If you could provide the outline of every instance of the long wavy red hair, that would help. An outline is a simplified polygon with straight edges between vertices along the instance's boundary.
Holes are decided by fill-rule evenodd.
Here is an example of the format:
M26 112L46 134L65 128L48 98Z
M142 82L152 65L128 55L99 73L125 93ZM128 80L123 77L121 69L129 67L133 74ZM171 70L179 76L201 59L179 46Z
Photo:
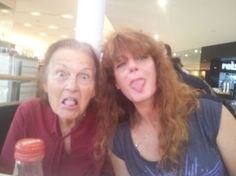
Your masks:
M130 120L135 110L133 105L115 86L115 81L113 67L114 61L120 53L127 52L131 53L135 57L145 55L149 55L153 58L155 65L157 78L156 81L157 90L155 94L155 102L154 106L160 110L158 115L161 128L161 132L159 138L160 144L160 148L162 152L162 158L160 163L162 163L165 169L176 169L180 164L183 158L183 153L188 143L188 130L187 119L190 113L196 108L197 104L196 92L188 86L180 81L169 58L165 53L165 48L163 44L156 41L144 33L131 30L125 30L113 33L104 45L100 71L101 75L99 89L99 101L100 132L96 135L97 142L95 146L96 151L100 154L105 152L105 146L110 144L114 130L120 121L126 119Z

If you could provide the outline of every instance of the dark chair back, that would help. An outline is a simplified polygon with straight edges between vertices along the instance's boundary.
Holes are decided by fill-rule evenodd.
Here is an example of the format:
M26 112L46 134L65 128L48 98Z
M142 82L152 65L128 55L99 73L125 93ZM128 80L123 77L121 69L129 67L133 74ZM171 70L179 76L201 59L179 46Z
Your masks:
M16 110L18 106L18 104L11 104L13 105L8 105L0 106L0 152L2 148L7 134L12 121Z

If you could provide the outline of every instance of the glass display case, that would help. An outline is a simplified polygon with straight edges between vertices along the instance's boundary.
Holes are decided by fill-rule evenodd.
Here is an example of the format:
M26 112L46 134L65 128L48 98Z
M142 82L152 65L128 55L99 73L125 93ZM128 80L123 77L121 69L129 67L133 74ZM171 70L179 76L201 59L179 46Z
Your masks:
M6 45L8 44L3 45L2 46L0 42L0 105L3 103L9 103L18 101L22 101L35 97L37 92L37 77L39 65L39 61L35 58L31 58L23 56L17 54L12 47L12 44Z

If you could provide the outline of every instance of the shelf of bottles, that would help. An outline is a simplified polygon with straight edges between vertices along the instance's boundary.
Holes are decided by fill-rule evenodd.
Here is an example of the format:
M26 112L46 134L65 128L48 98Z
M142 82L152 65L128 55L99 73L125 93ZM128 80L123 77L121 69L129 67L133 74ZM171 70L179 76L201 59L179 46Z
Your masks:
M38 59L25 56L26 55L21 55L15 51L13 45L9 43L0 41L0 105L13 102L22 101L35 97L37 92L37 77L39 65Z

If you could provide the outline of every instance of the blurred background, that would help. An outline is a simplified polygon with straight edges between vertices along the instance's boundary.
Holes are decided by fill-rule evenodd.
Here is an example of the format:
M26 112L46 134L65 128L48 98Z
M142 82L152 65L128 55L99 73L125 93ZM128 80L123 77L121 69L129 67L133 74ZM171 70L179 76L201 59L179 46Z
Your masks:
M236 1L234 0L173 0L108 0L100 2L104 4L104 18L102 26L103 31L101 35L102 41L105 41L110 32L123 27L128 27L142 31L152 36L157 40L163 41L171 46L173 51L173 56L180 56L184 69L191 74L206 79L209 84L216 89L222 87L222 83L225 78L226 72L230 73L228 77L232 78L229 88L228 94L233 95L234 81L236 79L235 70L229 70L222 69L221 65L234 63L236 55L236 20L233 19L236 17ZM78 4L79 0L0 0L0 103L20 101L36 96L37 92L37 81L36 76L46 49L50 44L60 39L75 37L80 27L77 24ZM88 15L95 13L91 8L87 8ZM91 3L91 7L95 4Z

